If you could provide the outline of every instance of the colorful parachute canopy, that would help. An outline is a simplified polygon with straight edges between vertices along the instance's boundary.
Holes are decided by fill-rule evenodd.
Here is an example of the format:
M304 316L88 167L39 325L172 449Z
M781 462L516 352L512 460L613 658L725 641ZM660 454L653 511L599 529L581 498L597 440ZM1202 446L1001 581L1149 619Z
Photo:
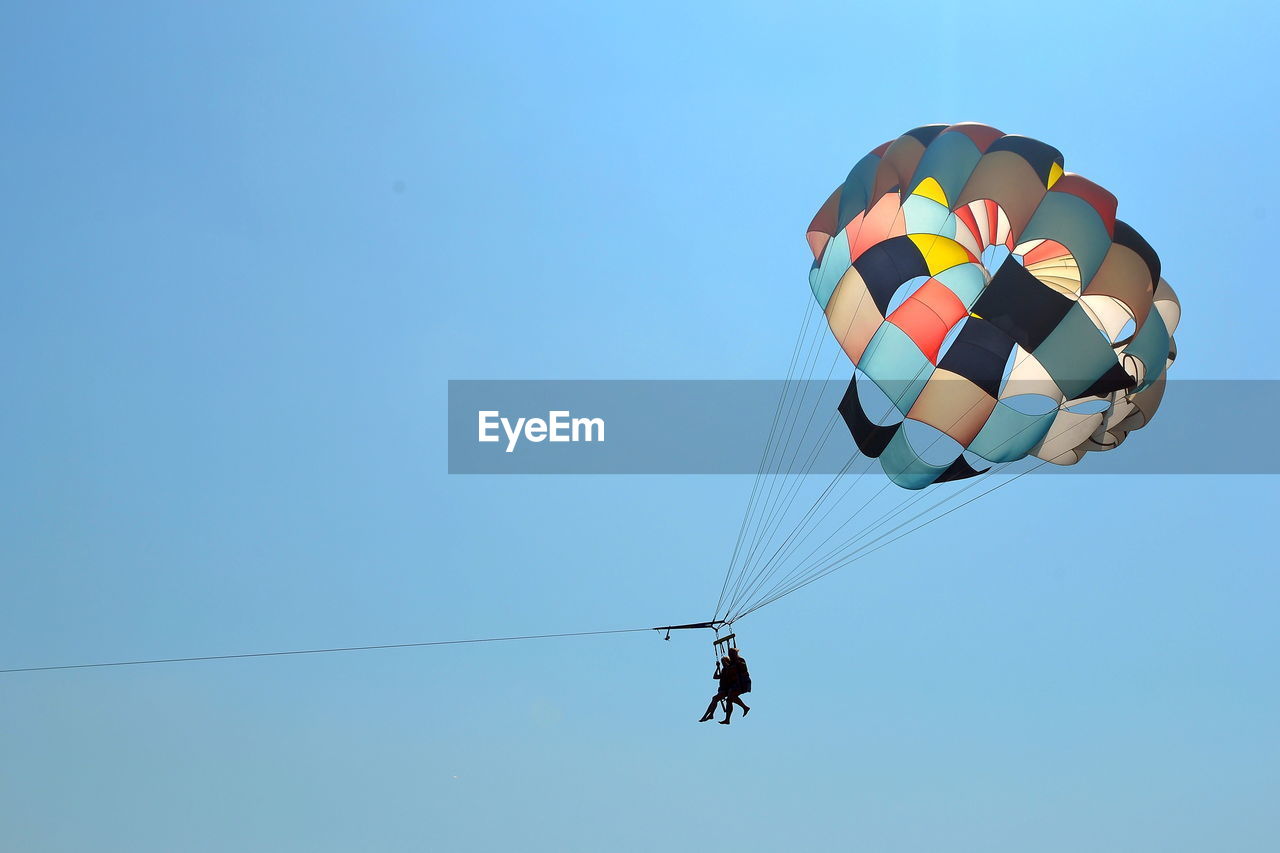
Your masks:
M1115 218L1117 200L1103 188L1064 169L1062 154L1045 143L978 124L920 126L864 156L816 214L807 235L815 260L809 276L812 290L836 339L858 370L839 408L861 452L879 458L886 473L902 487L918 489L937 482L972 476L989 467L1031 455L1059 464L1075 464L1086 452L1112 449L1150 420L1158 405L1175 351L1173 335L1181 311L1174 291L1161 277L1159 256L1133 228Z

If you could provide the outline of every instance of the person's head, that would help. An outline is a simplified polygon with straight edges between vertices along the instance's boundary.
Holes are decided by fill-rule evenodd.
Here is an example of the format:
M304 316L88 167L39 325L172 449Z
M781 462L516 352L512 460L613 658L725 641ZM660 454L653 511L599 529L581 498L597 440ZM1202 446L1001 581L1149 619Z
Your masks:
M731 658L727 656L725 656L721 658L722 665L723 664L727 664L731 663Z
M739 658L739 650L736 648L730 648L728 651L728 657L735 659Z

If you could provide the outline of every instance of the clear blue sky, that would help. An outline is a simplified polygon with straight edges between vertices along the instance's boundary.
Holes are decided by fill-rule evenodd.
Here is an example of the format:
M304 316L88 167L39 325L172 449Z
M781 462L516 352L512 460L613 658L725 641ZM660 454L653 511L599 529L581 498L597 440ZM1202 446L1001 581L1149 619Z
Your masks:
M750 485L749 477L449 477L445 471L445 391L448 378L765 378L783 375L809 263L803 231L815 209L863 152L917 124L977 120L1045 140L1120 198L1120 213L1155 244L1184 305L1177 378L1275 378L1277 176L1273 4L631 4L7 3L0 15L0 447L0 664L8 666L623 627L705 618L716 595ZM1280 837L1280 669L1275 656L1274 477L1032 477L750 618L740 633L757 680L753 716L732 728L694 724L711 686L705 637L648 635L9 676L0 679L0 848L16 851L580 851L848 849L887 851L1272 851ZM1211 411L1229 442L1235 410Z

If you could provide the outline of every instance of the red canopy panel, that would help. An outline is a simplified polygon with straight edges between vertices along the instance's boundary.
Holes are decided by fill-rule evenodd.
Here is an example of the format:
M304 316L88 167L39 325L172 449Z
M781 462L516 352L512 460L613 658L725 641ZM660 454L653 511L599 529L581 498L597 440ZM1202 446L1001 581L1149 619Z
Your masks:
M927 357L936 364L940 347L948 332L969 313L960 299L949 288L935 279L931 278L886 318L890 322L906 333Z

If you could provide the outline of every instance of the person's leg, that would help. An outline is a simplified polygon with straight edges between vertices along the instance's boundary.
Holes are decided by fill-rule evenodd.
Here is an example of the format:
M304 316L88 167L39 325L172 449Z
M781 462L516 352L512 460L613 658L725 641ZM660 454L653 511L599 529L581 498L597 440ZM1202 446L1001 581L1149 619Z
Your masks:
M717 705L720 701L722 697L717 693L712 699L700 721L708 721L712 719Z
M733 708L733 704L730 697L724 702L725 712L725 718L719 723L724 724L730 724L730 719L732 715Z
M740 695L735 695L731 697L732 703L736 704L742 708L744 718L751 708L741 700Z

